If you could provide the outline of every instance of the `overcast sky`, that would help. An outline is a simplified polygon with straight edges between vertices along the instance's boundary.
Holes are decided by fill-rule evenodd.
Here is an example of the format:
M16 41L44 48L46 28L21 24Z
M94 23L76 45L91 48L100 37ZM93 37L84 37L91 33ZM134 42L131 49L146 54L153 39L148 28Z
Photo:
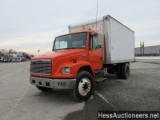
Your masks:
M96 8L97 0L0 0L0 49L7 49L5 50L13 49L17 51L23 51L28 52L33 54L37 54L37 50L40 50L40 53L51 51L54 38L58 35L63 34L68 32L68 25L71 24L80 22L83 20L96 17ZM102 16L110 14L110 15L129 27L135 32L135 47L139 47L140 42L144 41L145 45L160 45L160 0L98 0L98 17Z

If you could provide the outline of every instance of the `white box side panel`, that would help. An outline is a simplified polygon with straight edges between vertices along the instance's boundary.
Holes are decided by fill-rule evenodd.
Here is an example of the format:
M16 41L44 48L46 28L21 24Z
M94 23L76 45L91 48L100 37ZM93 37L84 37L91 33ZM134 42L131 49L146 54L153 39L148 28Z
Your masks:
M127 28L117 21L111 18L109 20L109 28L108 33L109 31L108 41L109 46L108 46L110 50L109 49L109 53L110 51L109 56L110 54L109 59L111 60L107 60L111 63L115 63L134 61L134 32Z

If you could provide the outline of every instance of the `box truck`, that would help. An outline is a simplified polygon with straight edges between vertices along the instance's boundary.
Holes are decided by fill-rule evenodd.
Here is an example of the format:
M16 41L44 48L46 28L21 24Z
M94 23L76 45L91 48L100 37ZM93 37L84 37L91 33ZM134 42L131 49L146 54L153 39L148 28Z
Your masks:
M68 90L73 98L78 101L84 101L88 99L92 93L96 85L100 82L106 80L106 74L113 74L117 75L118 79L127 79L130 74L130 63L134 61L134 31L133 31L109 15L107 15L99 19L94 20L90 20L76 24L70 25L69 28L69 33L67 34L56 37L53 43L53 47L51 52L34 57L31 60L30 79L30 83L36 86L40 91L46 92L55 89L64 90Z

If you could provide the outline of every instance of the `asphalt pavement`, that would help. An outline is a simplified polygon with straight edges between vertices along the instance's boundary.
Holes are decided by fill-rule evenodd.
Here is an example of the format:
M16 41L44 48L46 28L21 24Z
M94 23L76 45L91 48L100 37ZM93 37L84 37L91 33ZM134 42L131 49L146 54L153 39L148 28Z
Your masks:
M29 67L30 63L28 62L1 63L0 64L0 118L3 120L97 120L97 112L100 111L160 111L160 103L159 105L160 97L160 63L152 61L148 62L139 61L131 64L131 74L128 80L117 79L115 75L107 75L108 79L104 82L100 83L97 85L93 94L90 99L85 102L78 103L73 100L69 95L68 91L52 91L47 93L43 93L34 86L29 84Z

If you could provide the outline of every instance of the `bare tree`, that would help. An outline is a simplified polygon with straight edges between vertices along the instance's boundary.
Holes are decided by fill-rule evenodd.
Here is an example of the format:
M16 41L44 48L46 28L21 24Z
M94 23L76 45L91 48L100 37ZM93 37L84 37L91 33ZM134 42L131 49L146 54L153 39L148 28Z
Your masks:
M1 52L2 54L6 54L7 52L7 50L6 49L2 49Z
M16 54L18 52L14 51L16 50L10 49L8 53L11 54Z

